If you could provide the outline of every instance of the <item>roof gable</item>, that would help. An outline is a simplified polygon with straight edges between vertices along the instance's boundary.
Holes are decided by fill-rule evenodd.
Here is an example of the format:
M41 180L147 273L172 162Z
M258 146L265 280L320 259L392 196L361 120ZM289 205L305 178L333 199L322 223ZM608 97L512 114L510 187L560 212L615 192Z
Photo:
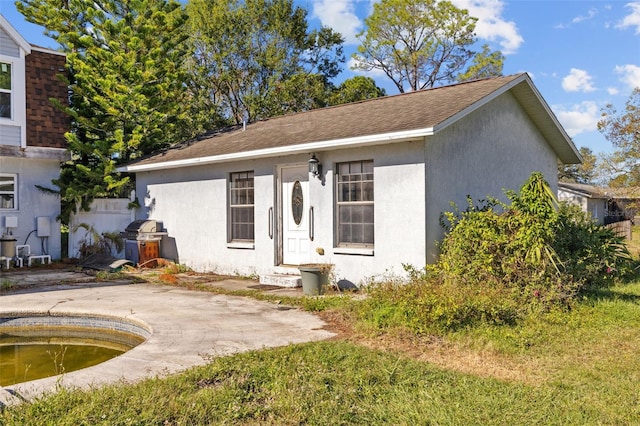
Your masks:
M209 164L237 159L246 159L262 157L386 143L415 139L435 134L504 93L511 90L549 142L560 159L567 163L576 163L580 161L579 153L525 73L511 76L491 78L374 99L277 117L249 124L246 128L238 127L210 133L199 138L179 144L163 152L127 165L117 170L132 172L164 168Z
M31 50L31 46L9 22L4 16L0 14L0 29L2 29L13 42L15 42L18 47L26 53L24 54L29 54Z

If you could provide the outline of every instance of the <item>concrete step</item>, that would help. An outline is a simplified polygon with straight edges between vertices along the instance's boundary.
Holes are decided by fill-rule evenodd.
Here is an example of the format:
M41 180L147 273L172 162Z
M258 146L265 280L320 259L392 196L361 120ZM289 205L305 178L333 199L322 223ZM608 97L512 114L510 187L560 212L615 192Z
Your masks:
M260 284L272 285L291 288L298 287L302 286L301 275L279 274L265 274L259 276L259 280Z

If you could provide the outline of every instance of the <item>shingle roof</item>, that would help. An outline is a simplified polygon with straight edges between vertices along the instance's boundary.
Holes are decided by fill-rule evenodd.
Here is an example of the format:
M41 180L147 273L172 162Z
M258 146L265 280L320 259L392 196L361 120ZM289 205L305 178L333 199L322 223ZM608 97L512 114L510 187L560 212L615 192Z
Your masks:
M558 182L558 188L566 190L576 193L579 193L589 198L604 199L636 199L640 198L640 188L635 187L625 188L620 188L600 187L592 185L569 182Z
M217 132L179 144L159 154L139 160L124 167L119 171L135 171L179 164L186 165L192 159L214 158L268 150L282 151L297 146L363 137L390 134L424 129L434 131L470 108L496 93L501 93L526 80L531 93L537 94L525 73L511 76L491 78L403 94L379 98L343 105L287 115L247 124L245 131L242 126ZM562 129L554 129L569 146L567 152L573 151L575 159L579 159L575 148ZM554 117L546 117L554 122L545 124L551 128L559 127ZM548 116L549 109L540 116Z

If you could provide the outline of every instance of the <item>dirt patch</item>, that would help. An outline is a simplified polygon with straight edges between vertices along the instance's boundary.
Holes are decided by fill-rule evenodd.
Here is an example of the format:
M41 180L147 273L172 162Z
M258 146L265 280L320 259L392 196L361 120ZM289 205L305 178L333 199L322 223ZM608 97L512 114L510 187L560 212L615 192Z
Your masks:
M432 364L444 369L486 378L493 378L506 381L514 381L534 385L539 384L547 380L548 376L542 373L547 370L535 359L524 357L505 356L489 350L480 351L471 349L435 336L418 336L408 333L369 335L353 328L354 320L344 313L337 311L325 311L318 314L327 324L327 329L337 334L333 339L342 339L371 349L400 354L409 358Z

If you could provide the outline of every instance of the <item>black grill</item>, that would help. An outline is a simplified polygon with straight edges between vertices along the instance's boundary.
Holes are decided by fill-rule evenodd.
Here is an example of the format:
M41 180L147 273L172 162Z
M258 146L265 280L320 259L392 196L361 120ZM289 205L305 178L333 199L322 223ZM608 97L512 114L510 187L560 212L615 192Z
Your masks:
M124 232L121 232L121 235L124 239L133 240L147 239L154 236L159 232L158 226L158 222L154 220L135 220L126 227Z
M137 265L142 264L150 260L161 256L161 239L168 234L162 231L162 222L158 222L154 220L135 220L126 227L124 232L121 232L121 236L125 239L125 258Z

